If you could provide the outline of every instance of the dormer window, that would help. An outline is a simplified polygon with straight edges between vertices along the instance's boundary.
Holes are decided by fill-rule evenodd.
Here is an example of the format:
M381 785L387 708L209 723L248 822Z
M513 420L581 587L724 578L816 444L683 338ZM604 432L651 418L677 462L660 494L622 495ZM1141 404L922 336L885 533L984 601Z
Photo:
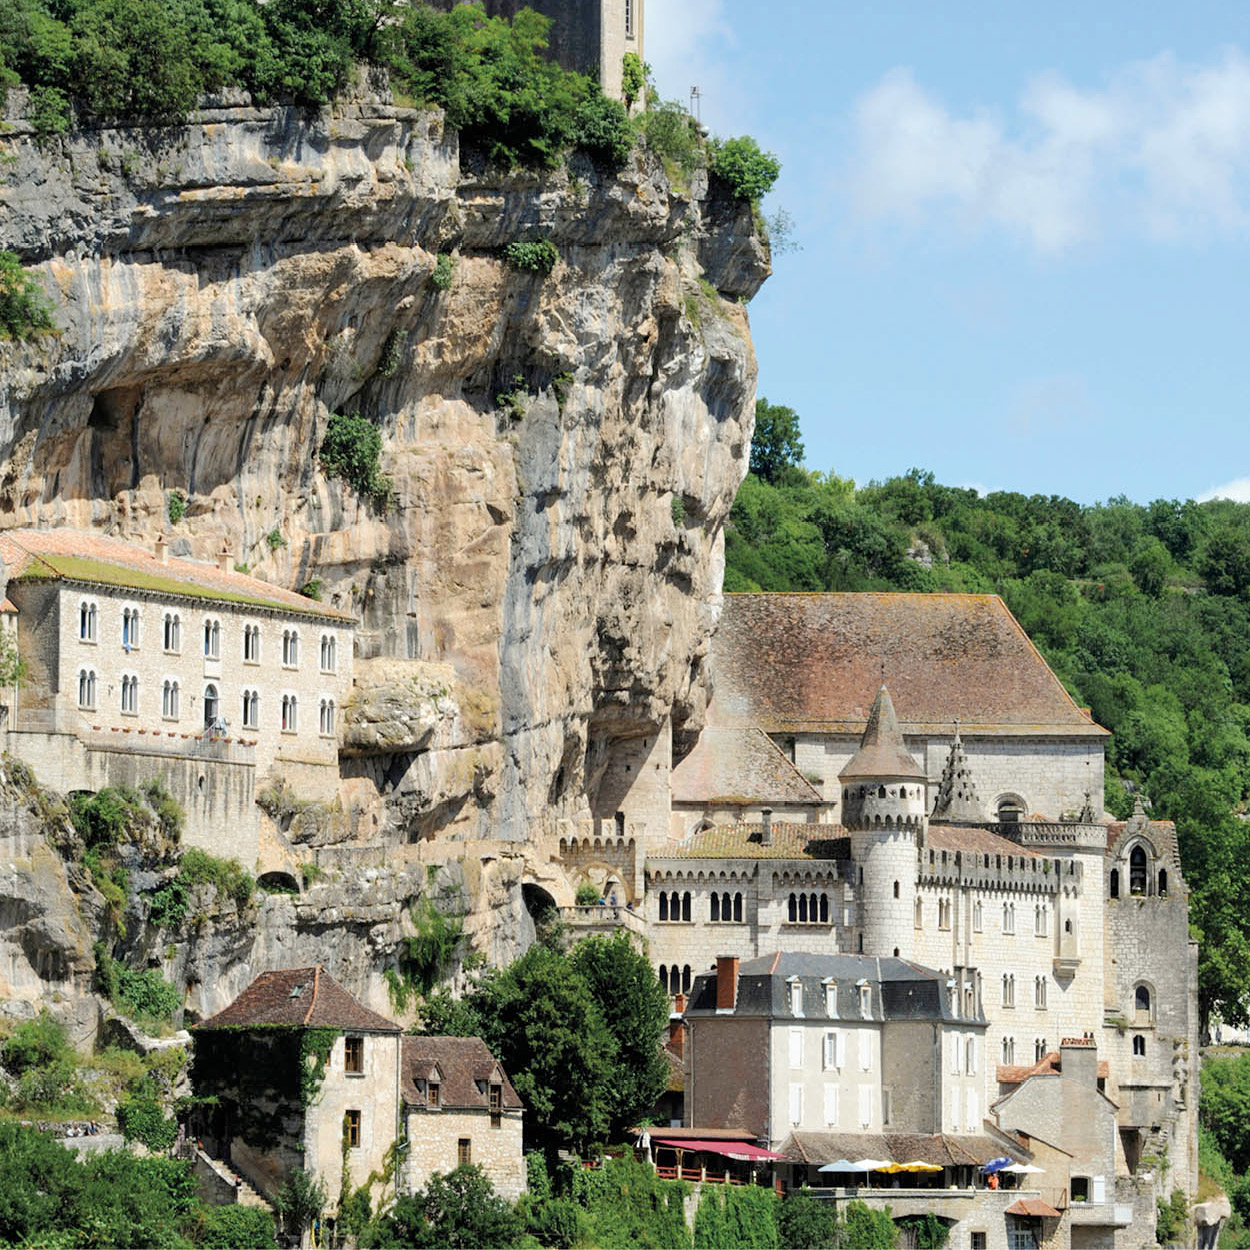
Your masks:
M441 1106L441 1085L438 1081L432 1080L427 1083L426 1092L426 1105L430 1108L437 1108Z
M803 1014L803 991L801 982L796 978L791 978L788 983L789 991L789 997L791 1013L796 1016Z
M830 1018L837 1018L838 1013L837 1006L837 982L827 978L823 983L825 998L825 1013Z
M859 990L859 1005L861 1017L870 1019L872 1012L871 987L866 984L860 984L858 988Z
M489 1100L490 1122L492 1128L500 1128L502 1121L502 1084L492 1083L489 1088Z

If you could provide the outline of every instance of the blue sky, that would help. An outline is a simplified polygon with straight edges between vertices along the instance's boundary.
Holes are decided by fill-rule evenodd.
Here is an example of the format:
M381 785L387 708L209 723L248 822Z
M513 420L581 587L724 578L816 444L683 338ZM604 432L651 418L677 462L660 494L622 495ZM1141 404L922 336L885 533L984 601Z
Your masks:
M829 0L647 0L646 52L662 95L688 100L691 85L701 87L703 121L718 135L751 133L783 160L783 174L765 209L789 212L801 251L776 257L774 275L750 305L762 395L795 408L802 417L808 465L865 481L922 466L948 484L1062 494L1088 503L1121 494L1142 502L1159 497L1250 496L1250 4L1184 3L834 3Z

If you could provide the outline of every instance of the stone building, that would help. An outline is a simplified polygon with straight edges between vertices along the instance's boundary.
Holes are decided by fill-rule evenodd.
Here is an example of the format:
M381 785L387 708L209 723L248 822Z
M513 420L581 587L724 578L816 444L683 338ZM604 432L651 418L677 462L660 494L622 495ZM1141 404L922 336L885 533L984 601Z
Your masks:
M330 799L338 792L339 712L351 687L354 619L332 607L234 571L228 551L213 565L174 558L160 539L151 552L124 541L64 529L51 531L17 530L0 535L3 584L25 673L8 698L6 749L31 766L40 781L66 792L161 778L188 814L183 840L253 865L257 857L256 779L277 770L304 797Z
M1187 933L1187 900L1173 826L1138 811L1128 823L1110 821L1101 806L1106 733L1068 695L999 598L979 595L729 595L707 660L714 691L702 740L672 764L668 828L664 829L654 790L664 769L632 770L639 790L616 793L617 825L641 843L645 856L642 893L626 895L644 915L651 959L670 993L687 991L722 957L859 955L913 961L944 976L966 1015L985 1019L978 1105L986 1110L1006 1089L997 1077L1041 1063L1066 1038L1092 1039L1107 1065L1104 1093L1115 1109L1118 1181L1147 1177L1158 1193L1196 1189L1196 948ZM1128 1225L1107 1235L1127 1246Z
M549 42L550 54L564 67L597 78L605 95L623 99L622 70L625 55L632 53L642 60L644 53L645 0L479 0L489 16L514 17L521 8L534 9L552 20ZM461 0L435 0L444 8Z
M350 1168L352 1183L359 1185L373 1171L382 1171L386 1154L404 1130L400 1107L400 1026L363 1006L319 966L263 973L230 1006L194 1027L195 1047L191 1078L196 1096L215 1096L218 1101L206 1124L198 1126L206 1146L269 1200L294 1168L316 1174L331 1195L341 1191L344 1165Z
M353 1187L384 1171L388 1153L397 1147L401 1163L395 1183L398 1195L417 1189L436 1171L448 1173L460 1163L477 1163L502 1195L515 1200L524 1190L523 1107L502 1067L479 1038L403 1037L399 1025L363 1006L319 966L263 973L227 1008L194 1028L195 1048L191 1077L196 1095L215 1095L217 1105L192 1126L213 1155L224 1160L259 1192L270 1200L294 1167L316 1174L331 1196L341 1192L345 1165Z
M401 1052L401 1087L407 1135L407 1183L410 1191L422 1187L434 1172L446 1174L460 1164L476 1164L485 1171L498 1193L514 1202L527 1187L522 1139L523 1107L504 1070L479 1037L404 1037Z

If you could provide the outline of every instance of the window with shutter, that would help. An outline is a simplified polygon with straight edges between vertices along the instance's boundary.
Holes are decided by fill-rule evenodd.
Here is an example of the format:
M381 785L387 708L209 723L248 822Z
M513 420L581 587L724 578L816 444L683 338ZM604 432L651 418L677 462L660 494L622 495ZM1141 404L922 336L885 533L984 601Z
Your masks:
M790 1068L800 1070L803 1066L803 1048L804 1034L802 1029L792 1028L789 1032L789 1052Z
M796 1126L802 1124L803 1104L803 1085L795 1083L789 1086L789 1107L791 1124Z
M837 1126L839 1115L839 1095L838 1086L831 1084L826 1084L824 1088L824 1117L827 1127L833 1128Z
M861 1127L868 1127L871 1123L872 1087L862 1086L859 1089L859 1118Z

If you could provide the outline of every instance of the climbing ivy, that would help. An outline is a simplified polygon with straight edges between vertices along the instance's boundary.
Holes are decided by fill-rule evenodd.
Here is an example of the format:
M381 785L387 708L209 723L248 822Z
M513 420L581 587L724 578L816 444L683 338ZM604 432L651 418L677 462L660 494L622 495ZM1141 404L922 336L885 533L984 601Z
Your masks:
M315 1102L323 1082L331 1051L339 1034L339 1030L324 1028L303 1029L299 1048L300 1098L301 1106L306 1109Z
M704 1190L695 1218L692 1242L696 1250L770 1250L778 1245L778 1200L773 1190L755 1186L736 1188L707 1186Z

